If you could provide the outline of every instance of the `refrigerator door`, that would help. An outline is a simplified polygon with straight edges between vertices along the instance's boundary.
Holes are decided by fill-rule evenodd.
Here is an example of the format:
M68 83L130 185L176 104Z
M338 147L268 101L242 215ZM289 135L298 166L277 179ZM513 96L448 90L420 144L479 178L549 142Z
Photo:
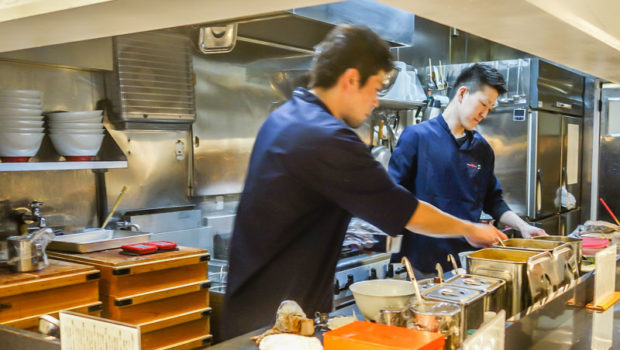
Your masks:
M543 219L531 222L529 223L537 227L541 228L545 230L547 234L552 235L557 235L559 234L560 224L560 216L558 215L553 215L553 216Z
M528 136L527 110L523 108L515 109L511 108L494 111L477 126L476 130L482 134L494 151L495 157L495 164L494 171L503 189L503 196L507 203L514 212L521 216L527 216L526 180L527 176L527 148Z
M561 186L562 132L562 120L560 115L542 111L534 111L530 114L528 152L528 217L534 221L558 213L560 209L559 195Z
M562 185L566 187L568 191L575 198L577 207L579 207L581 194L581 166L582 132L583 118L567 116L562 116L562 132L563 136L562 145ZM568 210L563 205L562 211ZM575 208L569 208L569 210Z
M583 102L584 86L585 78L581 75L542 60L535 60L532 66L532 73L531 78L536 80L531 89L533 90L530 101L532 108L547 110L567 114L583 116Z
M564 236L568 235L576 229L579 224L581 224L581 210L579 209L570 211L560 214L559 226L559 230L558 234Z

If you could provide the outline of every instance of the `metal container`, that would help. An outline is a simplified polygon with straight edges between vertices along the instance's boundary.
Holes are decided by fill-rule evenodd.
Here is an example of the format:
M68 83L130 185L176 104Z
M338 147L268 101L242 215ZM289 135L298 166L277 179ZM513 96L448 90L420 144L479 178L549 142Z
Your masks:
M11 236L7 238L8 252L8 258L7 262L13 272L25 272L42 270L49 265L45 250L49 242L54 236L53 231L49 228L43 228L28 235L16 236Z
M541 255L551 259L550 253L546 252L532 251L512 249L486 248L467 255L467 268L469 274L500 278L506 281L506 301L504 309L509 317L520 312L532 303L527 274L528 262L531 258Z
M506 289L506 282L501 279L484 276L465 274L457 275L447 281L446 284L451 285L461 286L486 292L484 299L484 311L492 311L497 312L505 307Z
M559 241L524 239L516 239L512 238L501 242L505 245L494 244L495 248L517 249L533 251L550 252L553 256L551 267L552 273L549 274L553 288L557 289L570 283L579 277L579 271L576 252L572 246L567 243Z
M123 245L127 244L140 243L145 242L150 240L150 233L144 232L138 232L119 230L110 230L100 229L89 232L80 233L58 236L51 241L49 245L50 250L70 252L83 253L119 248Z
M459 286L441 284L422 293L424 298L432 301L447 302L459 305L461 308L461 341L464 335L470 329L476 329L482 324L484 315L484 296L487 294L483 291Z
M577 269L579 273L581 271L582 253L582 240L577 238L562 236L556 236L551 235L547 236L543 236L534 237L532 238L536 240L548 241L561 242L569 244L571 246L576 257Z
M462 319L461 318L462 309L460 305L451 303L427 301L422 304L412 304L410 308L402 312L407 328L422 330L433 332L440 332L446 336L445 349L453 350L458 348L462 343L464 337L461 328Z

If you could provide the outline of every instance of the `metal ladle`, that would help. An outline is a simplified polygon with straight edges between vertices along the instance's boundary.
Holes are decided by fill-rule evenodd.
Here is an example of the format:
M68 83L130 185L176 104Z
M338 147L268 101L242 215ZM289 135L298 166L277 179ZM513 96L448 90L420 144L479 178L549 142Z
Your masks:
M416 296L416 303L422 305L422 303L423 299L422 299L418 284L414 274L412 266L408 258L404 256L403 256L401 260L401 262L405 267L409 276L410 279L413 285Z

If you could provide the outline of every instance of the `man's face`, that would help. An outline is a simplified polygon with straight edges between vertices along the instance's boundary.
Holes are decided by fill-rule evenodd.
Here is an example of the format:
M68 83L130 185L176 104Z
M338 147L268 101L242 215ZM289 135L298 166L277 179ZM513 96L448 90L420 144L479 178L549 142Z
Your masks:
M364 85L360 86L360 81L359 76L353 80L353 83L350 87L347 102L347 107L343 114L342 120L351 127L356 128L360 126L370 115L373 109L378 106L378 102L377 93L382 89L385 73L382 71L374 75L370 76Z
M473 130L481 121L485 119L497 100L498 96L498 92L493 88L485 84L480 90L473 93L468 90L463 93L459 109L459 121L466 130Z

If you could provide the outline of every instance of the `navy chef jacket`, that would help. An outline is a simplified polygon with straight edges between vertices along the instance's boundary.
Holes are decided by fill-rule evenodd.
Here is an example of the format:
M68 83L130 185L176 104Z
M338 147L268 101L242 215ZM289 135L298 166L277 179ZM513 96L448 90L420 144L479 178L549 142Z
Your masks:
M352 129L333 116L320 99L306 89L296 88L292 98L270 114L258 133L252 153L245 185L238 208L230 248L230 266L227 284L223 330L226 338L272 324L281 301L288 299L297 301L310 318L316 311L331 312L334 292L334 275L338 257L351 215L364 219L391 235L400 234L417 207L418 201L409 191L394 183L381 165L373 159L367 147Z
M418 199L429 203L444 211L462 219L478 222L483 210L498 220L505 211L510 210L503 199L501 187L494 173L494 154L492 149L484 138L476 131L468 132L469 136L461 146L457 143L442 115L436 118L405 128L391 157L389 165L389 173L395 181L411 191ZM457 253L476 249L463 238L434 238L426 236L409 234L403 237L401 252L393 255L392 261L399 261L403 254L409 258L416 269L424 273L431 273L435 271L435 264L440 263L444 269L452 270L452 266L447 260L447 254L453 254L458 261Z

